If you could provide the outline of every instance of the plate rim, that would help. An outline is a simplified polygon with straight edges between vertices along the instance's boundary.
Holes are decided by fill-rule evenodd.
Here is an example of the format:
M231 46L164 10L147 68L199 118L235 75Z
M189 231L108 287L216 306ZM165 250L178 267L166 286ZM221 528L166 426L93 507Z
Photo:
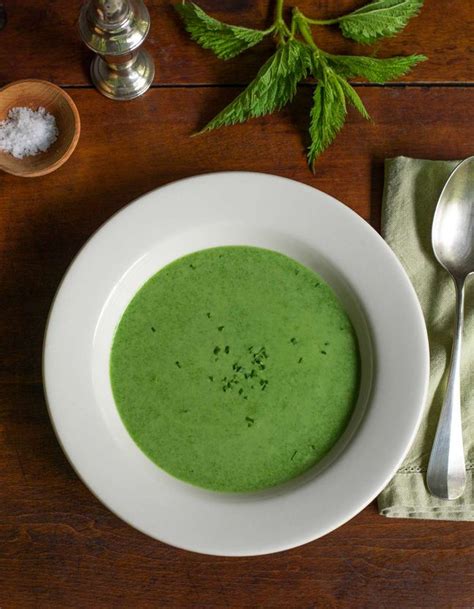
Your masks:
M366 221L352 209L330 195L320 190L296 180L268 173L245 171L220 171L200 174L180 179L154 189L136 198L113 214L95 230L78 251L67 268L59 284L51 305L46 324L43 346L43 381L47 407L54 431L60 445L67 459L80 479L104 506L126 523L145 534L180 549L219 556L253 556L278 552L305 544L327 534L352 518L372 502L390 480L405 458L417 432L422 418L428 390L429 370L429 346L423 314L415 291L400 261L379 233ZM382 246L398 268L405 281L405 285L411 293L423 337L424 364L423 385L417 413L416 423L413 427L409 441L405 443L404 450L400 452L396 467L390 469L385 478L362 504L358 503L352 510L348 511L331 526L317 535L290 543L275 543L273 548L264 548L260 551L243 552L203 550L170 540L163 536L158 537L132 519L127 517L108 501L81 472L65 445L55 418L55 408L51 405L48 390L49 377L47 373L48 363L48 342L56 308L66 282L76 264L87 252L88 246L120 216L125 216L127 212L137 204L155 196L159 192L178 187L184 183L212 180L221 176L234 178L245 177L282 181L291 183L293 187L305 189L314 196L318 195L356 218Z

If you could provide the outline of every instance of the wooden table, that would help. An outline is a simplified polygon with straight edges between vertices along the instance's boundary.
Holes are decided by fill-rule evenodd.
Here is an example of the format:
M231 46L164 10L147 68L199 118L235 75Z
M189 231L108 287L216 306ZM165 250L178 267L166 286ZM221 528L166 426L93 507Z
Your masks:
M330 535L295 550L259 558L226 559L190 554L151 540L120 521L95 498L73 472L55 439L46 410L41 380L41 350L46 317L58 283L77 250L110 215L141 194L178 178L222 169L248 169L283 175L308 183L338 198L379 228L384 158L400 154L439 159L461 158L474 153L473 10L471 0L427 1L422 13L400 35L380 45L380 56L423 52L431 58L400 82L384 86L356 85L375 122L369 124L352 112L343 133L318 163L316 176L309 173L305 161L305 133L311 90L303 85L295 105L280 114L193 139L188 136L236 94L270 51L265 45L237 60L222 63L187 39L168 0L148 0L153 26L147 46L156 59L156 81L151 91L137 101L122 103L109 101L92 89L86 72L91 57L79 42L76 25L80 3L63 0L6 0L9 22L0 35L0 83L28 77L49 79L67 88L77 104L82 120L82 135L76 152L61 169L49 176L32 180L0 175L0 214L1 288L0 345L2 356L0 381L0 609L111 609L171 608L328 609L335 608L466 609L474 607L474 523L391 520L378 516L375 503ZM201 0L201 5L218 17L238 24L267 25L272 4L265 0ZM309 14L333 15L362 3L354 0L299 1L300 8ZM320 46L340 52L365 50L342 39L335 30L320 32Z

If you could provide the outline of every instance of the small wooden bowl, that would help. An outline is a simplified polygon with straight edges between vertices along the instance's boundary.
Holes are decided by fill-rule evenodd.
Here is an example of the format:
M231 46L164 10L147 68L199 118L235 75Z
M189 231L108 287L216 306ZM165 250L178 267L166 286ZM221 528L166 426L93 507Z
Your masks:
M53 143L47 151L19 159L0 150L0 169L16 176L29 177L35 177L44 175L56 170L68 159L76 147L80 133L80 118L76 105L68 94L58 86L46 81L34 79L26 79L13 82L0 89L0 121L5 120L10 109L16 107L28 107L34 110L43 107L55 117L58 130L57 140Z

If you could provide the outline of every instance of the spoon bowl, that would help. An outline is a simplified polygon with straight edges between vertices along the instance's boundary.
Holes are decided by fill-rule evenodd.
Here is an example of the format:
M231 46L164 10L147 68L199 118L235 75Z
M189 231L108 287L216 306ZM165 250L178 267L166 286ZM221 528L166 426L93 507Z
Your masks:
M16 107L26 107L36 110L40 107L44 107L47 111L55 117L58 130L58 137L48 150L35 155L18 159L10 154L0 150L0 169L13 175L25 177L35 177L47 174L59 168L70 156L76 147L80 133L80 120L77 108L70 96L58 86L47 81L32 79L27 79L11 83L0 89L0 121L5 120L10 109Z
M470 157L457 166L450 176L440 196L433 221L432 234L432 243L434 254L441 265L453 276L463 278L474 271L474 157Z

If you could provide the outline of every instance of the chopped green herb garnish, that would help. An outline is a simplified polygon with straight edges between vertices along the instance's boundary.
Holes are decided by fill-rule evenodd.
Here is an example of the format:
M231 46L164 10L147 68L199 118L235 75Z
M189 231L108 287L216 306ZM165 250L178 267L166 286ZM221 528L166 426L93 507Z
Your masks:
M156 329L152 326L151 325L151 330L152 332L156 332Z
M218 327L218 331L221 332L224 328L223 324L222 326L220 326Z
M175 363L178 368L181 368L181 365L179 361L176 361Z
M218 355L218 354L220 351L221 350L219 346L216 346L213 351L214 355Z
M224 351L227 354L229 354L230 350L230 347L229 346L225 346Z
M293 336L290 340L290 342L294 345L298 344L297 343L297 339L294 337Z
M208 377L211 382L215 381L214 380L214 377L212 376L210 376Z
M324 350L319 351L321 352L321 354L327 355L327 352Z

